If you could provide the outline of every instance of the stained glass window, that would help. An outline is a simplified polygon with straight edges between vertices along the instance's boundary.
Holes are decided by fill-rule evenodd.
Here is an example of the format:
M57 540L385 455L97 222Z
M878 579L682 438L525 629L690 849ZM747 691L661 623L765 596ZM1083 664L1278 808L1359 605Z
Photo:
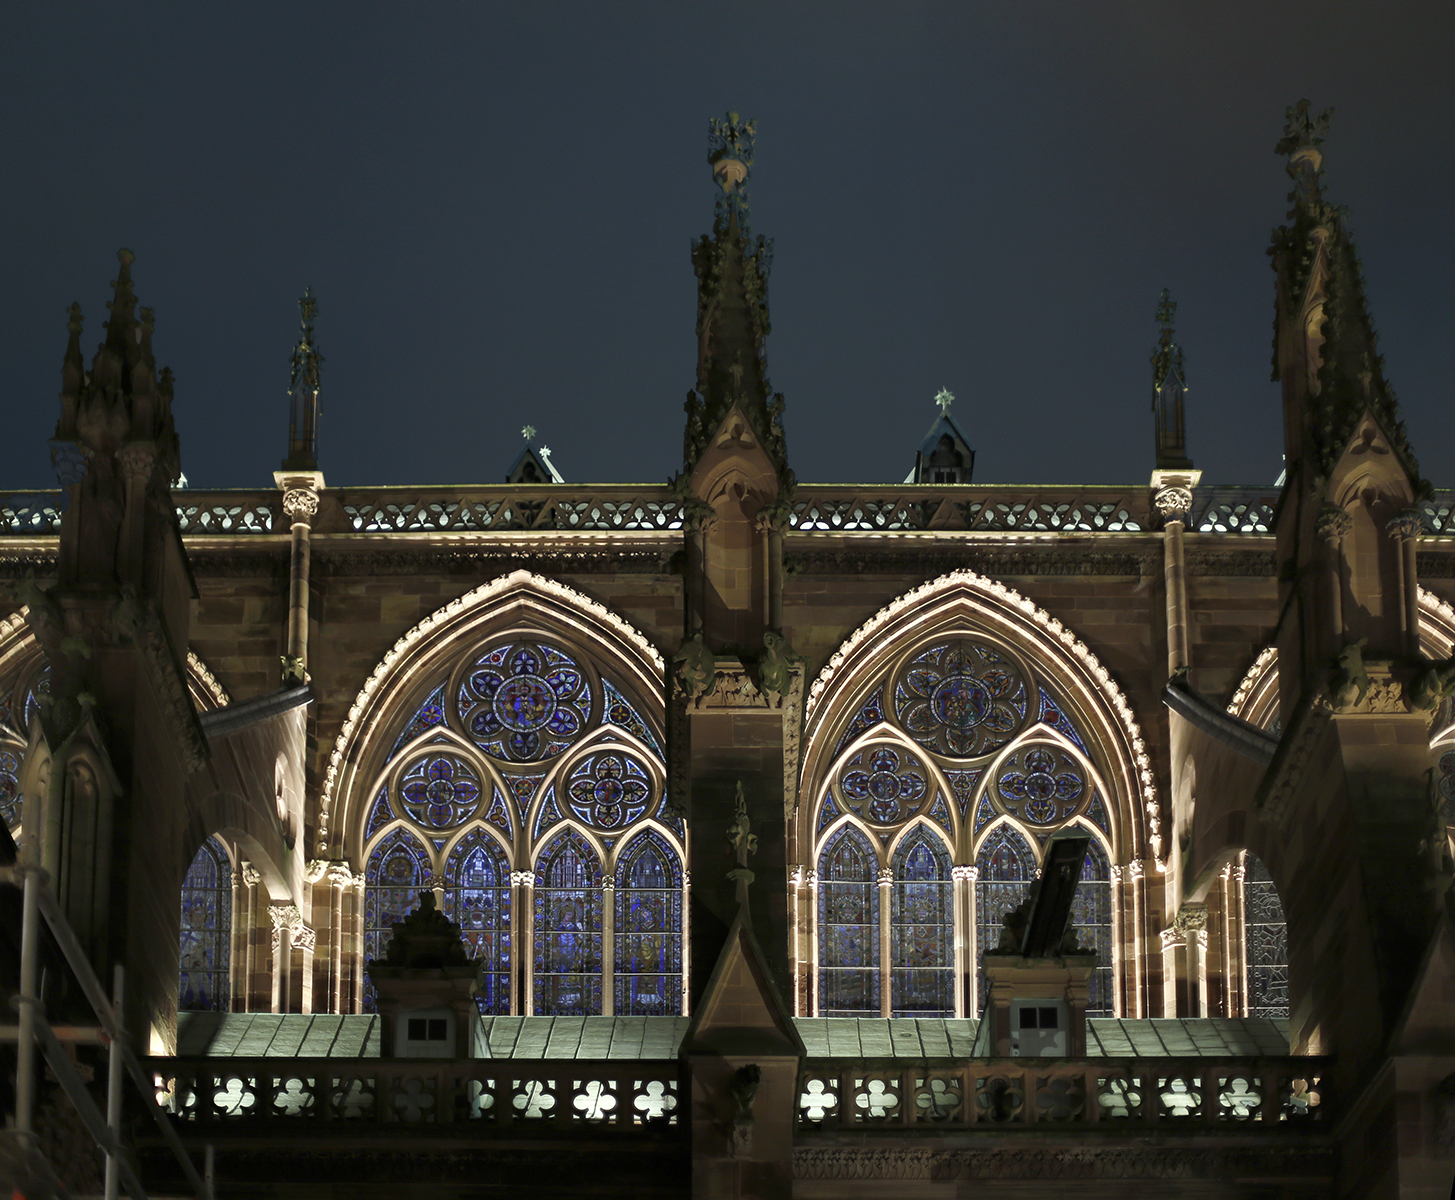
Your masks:
M444 725L446 721L444 711L444 685L440 685L422 704L400 734L391 753L391 758L410 741L417 737L428 729Z
M901 842L892 860L894 882L891 898L890 962L892 1014L906 1017L954 1017L954 907L949 854L939 839L918 828Z
M511 895L510 874L505 854L494 839L479 831L471 831L454 848L446 865L443 914L460 925L470 958L483 962L477 1002L483 1014L510 1014L510 973L512 960L510 930Z
M997 774L991 792L994 801L999 808L1033 825L1046 826L1060 824L1075 814L1088 794L1083 768L1073 756L1055 745L1033 744L1019 749L1007 759Z
M511 762L531 762L554 757L574 743L585 730L592 708L592 689L584 670L560 648L549 644L523 641L496 647L478 659L460 687L458 710L466 730L491 756Z
M424 846L404 829L396 829L386 836L370 855L366 870L364 937L364 962L383 959L392 936L393 925L402 921L419 904L420 892L431 886L430 860ZM372 985L365 983L364 1005L365 1011L374 1011L374 994Z
M573 770L566 788L569 808L584 822L604 830L615 830L625 827L647 812L653 801L652 780L647 768L634 756L623 751L614 751L585 757Z
M432 754L413 763L400 778L397 789L399 807L418 824L428 829L445 830L456 827L473 816L481 798L481 783L475 770L461 758L452 754Z
M1027 718L1027 689L1019 669L1005 652L986 644L962 639L933 646L917 654L901 672L894 686L894 707L897 718L910 735L927 748L952 757L973 757L986 754L1008 743Z
M615 897L614 972L614 1010L617 1015L674 1015L682 1013L682 894L680 865L672 848L657 834L650 831L634 839L625 849L618 864Z
M1111 953L1112 931L1110 865L1105 852L1098 840L1093 837L1083 864L1081 876L1073 902L1071 920L1081 946L1095 949L1099 960L1091 978L1087 1012L1088 1017L1114 1017Z
M876 856L863 834L851 827L844 827L832 836L819 858L819 1013L823 1016L881 1017L880 998L880 930Z
M977 943L980 954L996 950L1000 942L1004 916L1023 901L1037 872L1035 856L1024 837L1012 827L1003 824L994 828L986 838L977 857L978 876L976 886ZM977 993L982 1006L987 996L986 982L981 971Z
M1439 757L1437 775L1438 779L1437 788L1441 803L1442 819L1449 825L1455 825L1455 750L1447 747Z
M199 848L184 878L181 894L180 963L178 1006L181 1010L228 1011L230 1007L230 975L232 872L230 858L216 838L208 838Z
M927 785L924 764L912 753L900 747L875 746L855 754L839 773L838 791L844 807L874 824L891 825L902 823L917 812L932 791Z
M592 1015L601 1013L602 954L600 865L595 854L578 833L570 829L554 839L542 853L535 872L534 1012L538 1015Z
M20 751L16 746L0 746L0 814L9 829L13 831L20 825L23 817L23 802L18 779L21 763Z
M1265 866L1254 854L1245 855L1244 895L1246 940L1247 1004L1249 1016L1284 1020L1289 1016L1287 935L1283 908L1274 883Z

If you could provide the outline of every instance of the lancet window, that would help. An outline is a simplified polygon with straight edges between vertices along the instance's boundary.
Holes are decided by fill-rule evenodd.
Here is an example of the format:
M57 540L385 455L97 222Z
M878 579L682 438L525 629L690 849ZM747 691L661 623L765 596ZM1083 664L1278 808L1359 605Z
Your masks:
M392 747L362 819L366 853L365 958L381 956L394 924L417 905L421 889L439 888L443 913L461 926L470 954L484 964L479 1003L483 1012L504 1015L681 1014L684 1003L685 826L667 797L660 724L610 667L556 635L518 630L475 647L449 673L421 686L414 709L387 737Z
M1024 655L990 637L967 632L914 646L864 689L850 717L815 734L836 748L805 786L816 794L809 829L817 875L815 990L808 1008L818 1016L975 1016L985 996L978 955L1000 946L1003 916L1024 900L1054 835L1075 832L1092 838L1072 916L1082 942L1098 953L1090 1007L1095 1015L1112 1015L1113 920L1111 911L1112 811L1095 750L1052 685Z
M1244 901L1247 977L1247 1007L1249 1017L1285 1019L1289 1016L1287 933L1283 908L1275 885L1264 864L1254 854L1246 853L1244 864Z
M187 870L181 890L178 1007L182 1010L227 1011L230 1005L230 951L232 932L232 864L227 849L214 837L203 842Z
M37 669L33 663L29 669L22 669L18 678L11 678L0 693L0 816L12 834L19 832L24 816L24 798L21 791L21 771L25 756L32 721L39 715L39 698L49 693L49 667L42 666Z

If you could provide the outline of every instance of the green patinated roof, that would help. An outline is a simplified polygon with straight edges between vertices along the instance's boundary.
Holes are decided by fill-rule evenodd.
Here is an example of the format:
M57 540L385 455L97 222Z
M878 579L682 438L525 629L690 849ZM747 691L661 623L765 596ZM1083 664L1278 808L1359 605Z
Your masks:
M184 1057L378 1057L380 1050L377 1016L348 1015L180 1013L178 1024L178 1055ZM689 1022L687 1017L483 1017L482 1028L493 1058L662 1060L676 1057ZM1088 1020L1088 1056L1173 1058L1280 1056L1288 1054L1287 1022L1263 1019L1092 1019ZM795 1018L795 1023L811 1058L902 1059L969 1058L979 1021L972 1019Z

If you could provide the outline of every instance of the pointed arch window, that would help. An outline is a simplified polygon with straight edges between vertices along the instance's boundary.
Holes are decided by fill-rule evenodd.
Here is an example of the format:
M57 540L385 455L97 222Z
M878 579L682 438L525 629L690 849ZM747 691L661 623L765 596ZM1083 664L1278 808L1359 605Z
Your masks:
M1287 936L1284 912L1275 884L1262 861L1251 853L1246 853L1244 865L1244 897L1248 1016L1275 1019L1288 1019L1289 1013Z
M890 938L892 1015L908 1017L953 1017L955 1013L954 960L954 911L950 856L940 839L921 827L902 840L893 857Z
M600 866L595 853L575 830L569 830L557 836L543 852L537 864L534 903L534 1011L536 1015L595 1015L602 1011L602 895Z
M1011 825L1001 824L993 829L983 842L976 861L977 871L976 896L977 944L980 955L997 949L1000 943L1004 916L1023 902L1037 873L1036 857L1025 838ZM978 971L977 997L982 1008L987 994L983 971Z
M877 892L877 856L862 833L851 826L843 826L830 838L819 859L819 1013L823 1016L877 1017L882 1015L880 995L880 909Z
M619 1015L674 1015L682 1012L682 902L681 869L676 853L661 836L650 830L629 842L618 863L614 918L614 1014Z
M477 995L480 1011L487 1015L508 1015L511 1010L511 897L510 874L504 852L494 838L478 829L467 834L452 850L446 866L443 911L447 918L459 924L469 957L483 964Z
M1088 1017L1110 1017L1114 1015L1113 977L1111 956L1112 932L1110 863L1100 841L1092 835L1073 902L1071 919L1080 947L1096 949L1097 965L1091 978L1086 1013Z
M202 842L185 875L181 892L178 1009L190 1011L228 1011L230 1007L230 956L232 929L232 867L228 852L215 836Z
M418 905L420 892L432 886L430 857L421 843L405 829L396 828L383 839L370 855L365 874L365 897L363 957L366 963L383 958L392 937L393 925L401 922ZM374 1011L374 991L366 976L365 1011Z

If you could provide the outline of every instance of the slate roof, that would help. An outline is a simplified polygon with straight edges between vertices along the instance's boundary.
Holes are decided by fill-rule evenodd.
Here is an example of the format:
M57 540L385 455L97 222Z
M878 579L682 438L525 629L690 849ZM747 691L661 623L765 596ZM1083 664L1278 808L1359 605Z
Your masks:
M348 1015L179 1013L178 1054L182 1057L378 1057L380 1050L378 1022L374 1015ZM661 1060L675 1058L690 1020L685 1017L482 1017L483 1030L493 1058ZM1088 1056L1173 1058L1281 1056L1288 1055L1287 1022L1262 1019L1092 1019L1088 1020ZM973 1019L795 1018L796 1025L811 1058L905 1059L968 1058L979 1023Z

